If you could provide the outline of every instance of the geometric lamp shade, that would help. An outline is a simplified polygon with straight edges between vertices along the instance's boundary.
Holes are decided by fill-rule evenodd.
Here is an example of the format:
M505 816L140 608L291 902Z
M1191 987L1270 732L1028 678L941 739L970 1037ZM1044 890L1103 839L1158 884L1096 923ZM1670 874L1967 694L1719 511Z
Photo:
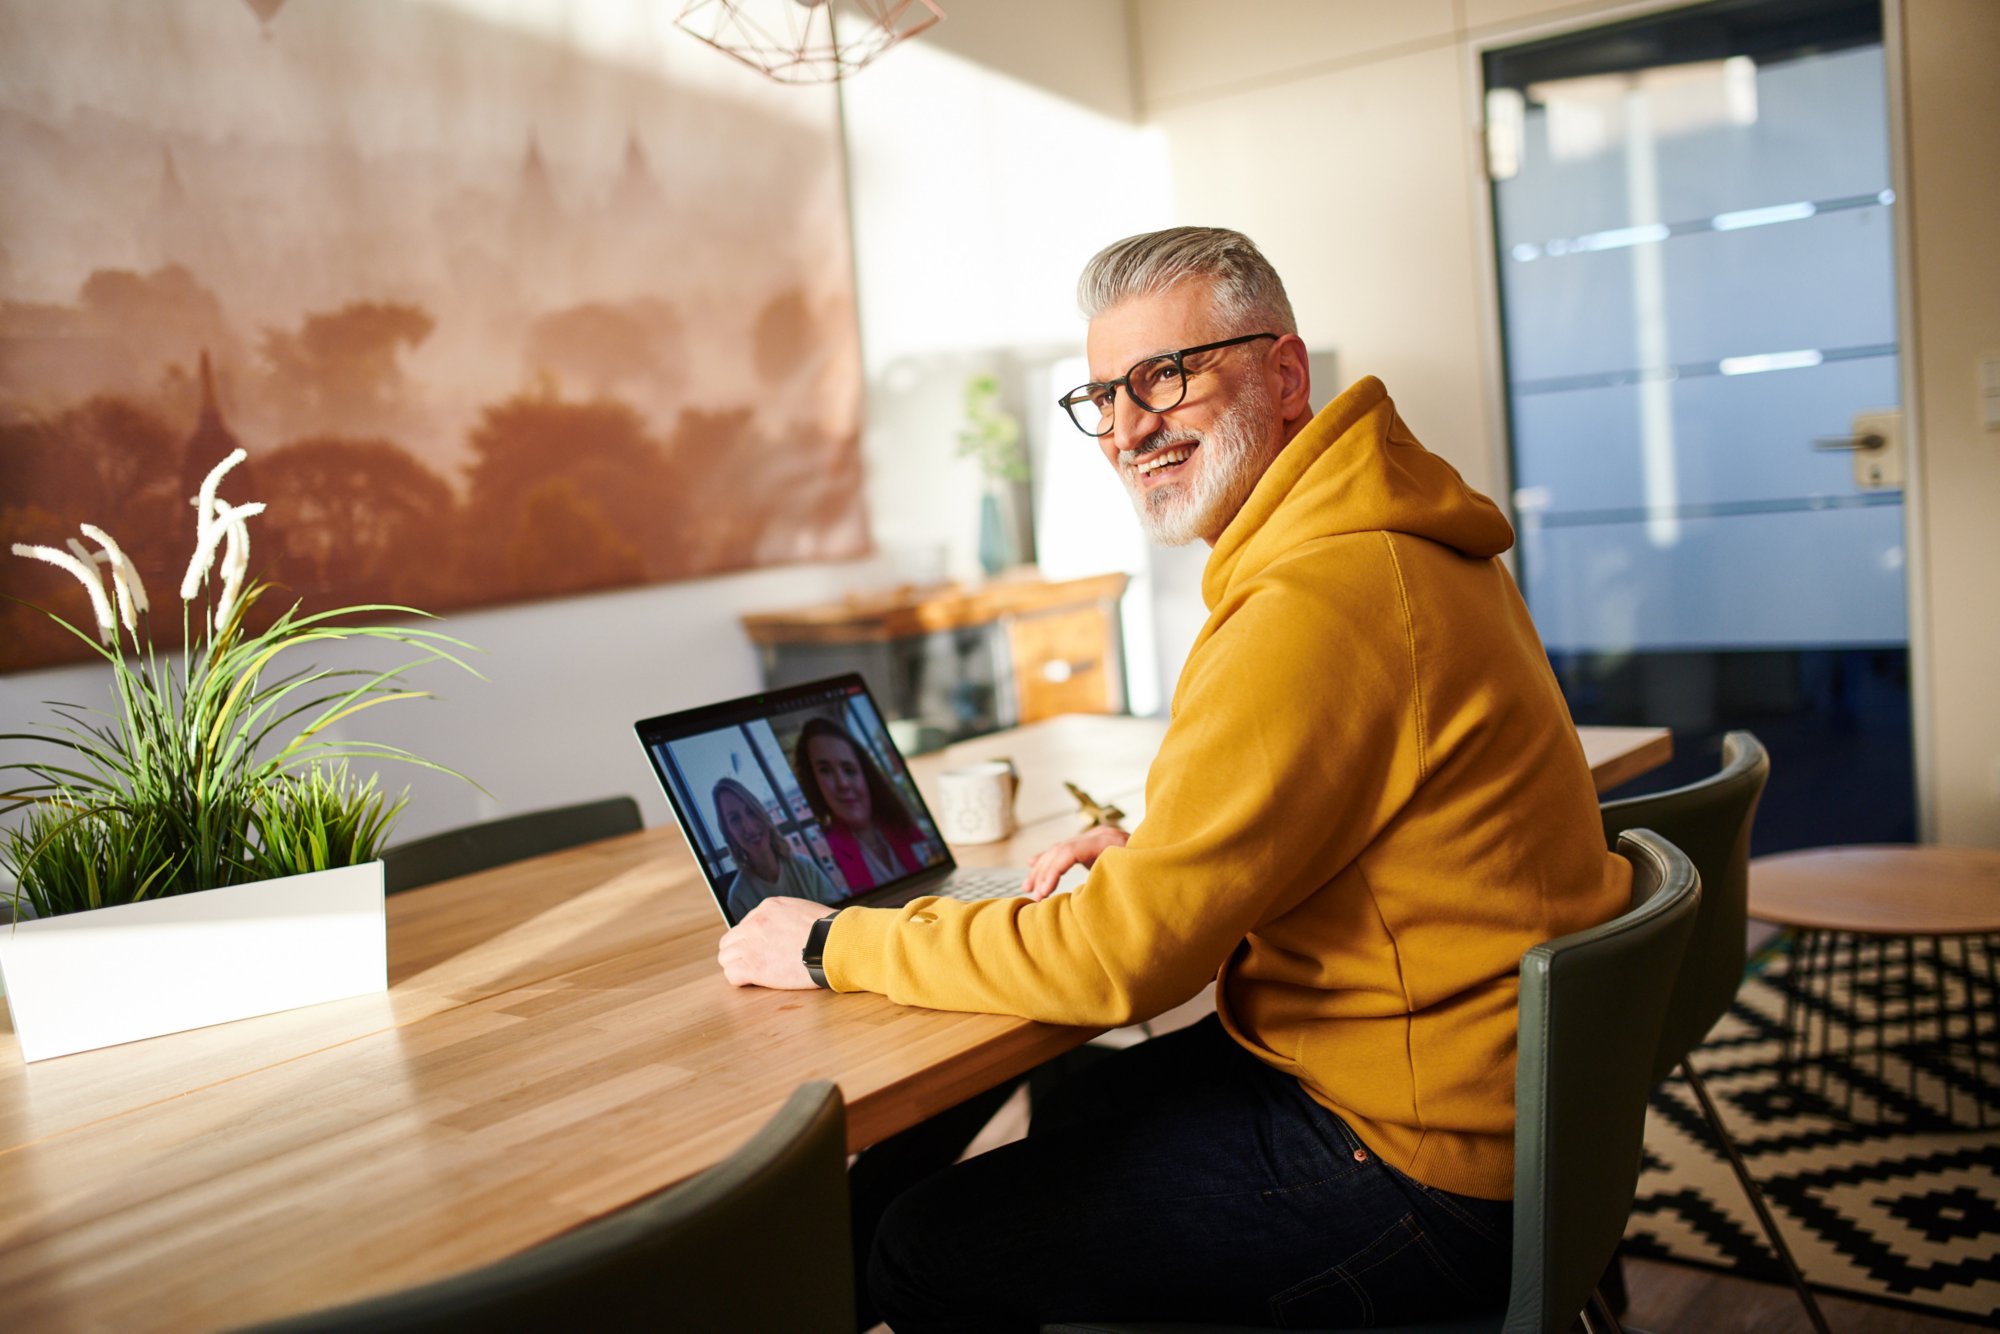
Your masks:
M736 60L781 83L796 84L833 82L859 69L893 45L935 24L945 14L933 0L689 0L675 21L678 26Z

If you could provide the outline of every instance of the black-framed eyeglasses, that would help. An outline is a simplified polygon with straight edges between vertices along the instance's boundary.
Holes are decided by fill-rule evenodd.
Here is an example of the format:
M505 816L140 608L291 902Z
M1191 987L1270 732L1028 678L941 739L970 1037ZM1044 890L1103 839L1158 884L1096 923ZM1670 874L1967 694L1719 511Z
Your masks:
M1124 376L1108 381L1083 385L1058 399L1078 428L1092 438L1101 438L1113 430L1116 390L1122 385L1136 406L1149 413L1163 413L1179 406L1185 398L1187 375L1184 358L1259 340L1280 338L1276 333L1258 332L1161 354L1136 362Z

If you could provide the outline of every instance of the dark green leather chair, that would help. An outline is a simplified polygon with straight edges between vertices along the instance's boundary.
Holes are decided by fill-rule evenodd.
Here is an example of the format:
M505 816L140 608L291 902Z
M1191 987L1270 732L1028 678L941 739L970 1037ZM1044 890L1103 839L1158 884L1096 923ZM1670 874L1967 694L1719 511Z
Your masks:
M1581 1313L1587 1329L1620 1329L1594 1290L1622 1235L1637 1185L1647 1098L1654 1083L1652 1059L1702 893L1692 864L1676 847L1656 834L1636 829L1621 836L1616 848L1634 867L1632 908L1611 922L1534 947L1522 956L1517 1077L1514 1250L1509 1302L1505 1312L1401 1327L1408 1334L1567 1334ZM1082 1321L1043 1326L1045 1334L1251 1334L1233 1327L1163 1323L1126 1324Z
M1608 846L1630 829L1649 829L1684 851L1702 881L1702 903L1669 1007L1654 1068L1656 1082L1673 1073L1729 1009L1736 996L1744 974L1750 834L1755 812L1770 771L1769 755L1753 734L1738 731L1723 737L1723 768L1714 776L1671 790L1602 804L1601 813Z
M1720 1144L1770 1244L1785 1269L1814 1329L1826 1334L1827 1325L1776 1224L1689 1057L1734 1002L1744 972L1751 831L1756 809L1770 772L1769 754L1753 734L1738 730L1723 737L1722 768L1715 775L1675 789L1607 803L1601 809L1607 840L1613 842L1627 829L1650 828L1683 849L1695 867L1702 883L1702 904L1670 1005L1654 1069L1656 1084L1678 1070L1686 1080L1711 1133Z
M685 1331L696 1334L765 1330L817 1334L852 1334L854 1314L847 1191L844 1105L836 1085L818 1081L801 1088L750 1143L716 1167L504 1261L415 1289L257 1327L253 1334L400 1334L405 1331L463 1331L472 1334L527 1331Z
M394 894L603 838L639 830L644 826L636 800L628 796L620 796L497 819L451 830L386 849L383 854L386 893Z

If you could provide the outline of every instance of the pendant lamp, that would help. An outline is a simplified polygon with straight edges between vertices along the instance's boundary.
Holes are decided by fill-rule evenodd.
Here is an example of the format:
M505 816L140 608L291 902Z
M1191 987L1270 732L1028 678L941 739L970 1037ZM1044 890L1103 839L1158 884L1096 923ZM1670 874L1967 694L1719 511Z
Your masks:
M789 84L832 82L860 69L895 44L930 27L945 15L933 0L689 0L675 21L676 25L734 59L776 81Z

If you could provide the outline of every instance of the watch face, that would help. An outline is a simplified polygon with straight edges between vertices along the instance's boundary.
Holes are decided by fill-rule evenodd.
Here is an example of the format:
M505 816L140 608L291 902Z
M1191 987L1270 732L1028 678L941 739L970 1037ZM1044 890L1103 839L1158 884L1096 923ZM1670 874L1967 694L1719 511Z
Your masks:
M816 920L811 926L806 944L802 953L802 960L812 980L821 987L828 986L823 971L823 953L831 923L841 910L837 909Z

